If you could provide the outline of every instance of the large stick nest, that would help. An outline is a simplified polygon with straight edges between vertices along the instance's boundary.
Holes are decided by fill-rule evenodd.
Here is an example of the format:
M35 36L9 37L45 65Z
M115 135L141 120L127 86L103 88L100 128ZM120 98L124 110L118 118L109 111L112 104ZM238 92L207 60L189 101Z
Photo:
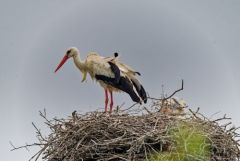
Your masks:
M120 112L109 115L102 112L91 112L84 114L79 114L75 112L66 119L55 119L49 120L46 116L46 112L40 112L40 115L45 119L45 123L51 131L47 137L43 136L38 128L33 124L37 131L37 135L39 142L31 145L27 145L22 147L37 145L42 149L30 159L38 159L41 155L43 160L50 161L104 161L108 160L114 161L119 160L135 160L139 161L148 159L151 154L158 152L170 152L174 147L174 140L171 139L170 132L179 122L187 122L193 125L201 125L202 129L206 132L210 145L210 160L217 161L233 161L239 158L240 154L238 141L236 141L239 136L236 132L237 128L228 128L230 123L228 123L220 126L219 121L228 120L225 116L216 120L209 120L197 111L197 112L188 111L188 114L176 115L169 115L160 113L156 109L159 104L155 102L151 109L142 108L138 107L136 110Z

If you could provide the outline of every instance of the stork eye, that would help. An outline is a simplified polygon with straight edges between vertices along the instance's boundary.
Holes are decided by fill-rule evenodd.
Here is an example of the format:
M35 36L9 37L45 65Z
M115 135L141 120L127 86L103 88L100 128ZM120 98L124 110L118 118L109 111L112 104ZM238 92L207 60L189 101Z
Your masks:
M71 49L67 51L67 55L70 54L71 50Z

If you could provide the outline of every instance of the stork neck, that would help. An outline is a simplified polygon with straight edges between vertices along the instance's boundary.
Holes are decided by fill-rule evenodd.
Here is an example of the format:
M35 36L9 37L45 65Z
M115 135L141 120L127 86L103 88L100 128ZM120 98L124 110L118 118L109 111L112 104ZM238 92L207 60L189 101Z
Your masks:
M73 55L73 59L75 64L81 71L84 70L85 70L85 64L81 59L79 54L78 54L74 56Z

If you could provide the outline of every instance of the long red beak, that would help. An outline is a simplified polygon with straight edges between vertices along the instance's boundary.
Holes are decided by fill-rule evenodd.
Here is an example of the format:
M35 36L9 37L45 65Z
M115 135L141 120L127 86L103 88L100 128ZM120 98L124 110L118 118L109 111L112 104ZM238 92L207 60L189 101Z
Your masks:
M69 56L65 55L57 67L55 71L55 73L61 68L63 64L67 61L68 57Z

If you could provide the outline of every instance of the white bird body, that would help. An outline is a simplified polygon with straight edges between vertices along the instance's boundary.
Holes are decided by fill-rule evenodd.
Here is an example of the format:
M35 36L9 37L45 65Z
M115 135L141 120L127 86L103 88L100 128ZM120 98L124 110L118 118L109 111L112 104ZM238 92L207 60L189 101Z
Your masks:
M86 61L85 59L85 64L86 72L91 76L92 80L96 80L95 75L104 75L110 78L114 78L115 76L111 69L109 64L107 62L112 59L109 56L107 60L106 58L99 55L95 52L90 52L87 56ZM112 91L119 92L122 91L118 89L113 87L112 86L107 84L100 80L98 80L99 84L105 89L111 90Z
M108 63L107 59L104 59L104 57L100 56L95 52L90 52L87 57L85 61L85 63L87 70L93 79L94 77L94 76L99 74L104 75L111 78L115 78L113 77L115 76L111 69L109 64Z
M96 80L95 77L95 75L104 75L110 78L114 78L115 76L111 69L109 64L108 62L110 61L117 65L119 68L121 72L120 73L121 76L125 76L130 78L133 79L136 74L136 73L132 68L127 65L120 62L117 58L113 57L105 57L101 56L96 52L89 52L86 59L85 58L84 64L85 68L85 72L89 73L90 77L91 75L92 80ZM103 88L106 89L117 92L121 92L122 91L109 85L100 80L98 81ZM77 66L81 71L81 66L77 65Z
M80 59L80 54L77 48L71 47L67 52L63 59L55 71L55 72L65 63L68 58L73 57L74 63L81 72L83 76L82 82L86 80L87 74L91 75L92 80L96 80L105 90L105 94L106 98L105 103L105 111L107 110L108 96L109 91L111 95L110 112L112 111L113 100L112 99L112 92L118 92L123 91L129 94L133 101L141 103L142 100L146 103L147 100L146 93L143 87L137 79L136 74L140 75L140 74L127 65L122 63L118 59L118 54L113 57L104 57L100 56L97 52L90 52L87 57L84 61Z
M160 108L161 106L160 111L161 113L170 114L184 114L185 112L185 110L184 110L187 106L186 102L185 101L185 100L177 98L179 97L174 97L163 101L161 99L160 104Z

